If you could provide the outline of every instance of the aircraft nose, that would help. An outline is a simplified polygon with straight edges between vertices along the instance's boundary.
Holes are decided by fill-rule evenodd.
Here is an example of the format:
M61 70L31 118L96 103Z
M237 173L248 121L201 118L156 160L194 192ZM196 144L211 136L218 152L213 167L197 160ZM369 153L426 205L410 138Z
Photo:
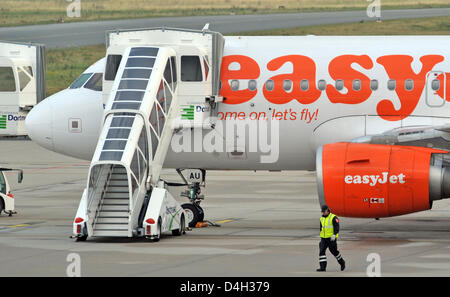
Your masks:
M53 151L53 140L52 133L53 135L52 114L52 100L46 99L41 102L34 107L29 113L26 117L25 124L28 135L32 140L43 147Z

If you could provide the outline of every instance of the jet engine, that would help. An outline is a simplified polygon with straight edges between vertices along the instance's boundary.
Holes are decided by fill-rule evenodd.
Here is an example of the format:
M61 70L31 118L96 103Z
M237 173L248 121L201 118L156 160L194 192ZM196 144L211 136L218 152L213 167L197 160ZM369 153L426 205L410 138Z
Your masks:
M334 214L347 217L375 218L396 216L431 209L433 201L445 198L450 198L450 154L446 151L421 147L352 143L334 143L325 145L319 148L316 155L317 177L319 200L321 205L327 204Z

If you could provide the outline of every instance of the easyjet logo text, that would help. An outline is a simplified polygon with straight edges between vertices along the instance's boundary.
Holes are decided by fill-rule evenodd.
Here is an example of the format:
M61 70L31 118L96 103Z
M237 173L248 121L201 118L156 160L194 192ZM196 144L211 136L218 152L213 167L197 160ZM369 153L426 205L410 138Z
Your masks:
M366 101L374 91L370 87L371 78L354 68L356 65L366 70L374 69L375 63L381 65L389 78L396 81L398 86L395 90L398 98L384 98L376 105L376 111L379 116L389 121L397 121L408 117L415 109L426 85L427 74L439 63L445 60L442 55L425 55L419 58L421 66L419 70L413 69L414 58L409 55L392 55L380 56L374 61L367 55L341 55L332 59L328 66L328 73L333 80L343 80L345 89L338 90L334 84L328 83L324 90L331 103L352 104L359 104ZM222 85L221 95L227 99L223 103L232 104L240 104L248 101L255 97L258 92L258 88L262 91L265 99L274 104L285 104L294 100L306 105L311 104L318 100L322 93L316 85L318 79L316 62L309 57L301 55L288 55L274 58L265 65L265 69L250 57L243 55L230 55L224 57L222 61L221 76ZM257 88L233 90L230 84L231 80L257 80L263 70L271 72L278 71L287 63L292 64L292 73L276 74L269 78L273 86L266 88L266 84ZM450 90L450 74L438 76L441 86L446 85L447 90ZM450 91L445 92L443 87L435 94L450 102ZM413 90L402 87L407 80L414 80ZM287 91L283 88L284 80L290 80L293 88ZM360 86L356 91L352 86L354 80L360 80ZM302 81L309 81L308 87L300 87ZM399 98L400 104L399 108L396 103Z
M349 175L345 176L345 180L344 178L346 184L367 184L370 186L375 186L378 184L385 184L388 182L392 184L401 183L399 184L404 184L405 182L405 174L391 175L390 176L388 172L382 172L381 175Z

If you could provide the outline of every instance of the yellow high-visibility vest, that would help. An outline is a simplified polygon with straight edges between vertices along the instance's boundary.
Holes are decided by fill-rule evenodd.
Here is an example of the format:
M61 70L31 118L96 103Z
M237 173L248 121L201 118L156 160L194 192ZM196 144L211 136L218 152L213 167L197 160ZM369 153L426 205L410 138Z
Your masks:
M320 237L323 238L331 238L334 233L333 220L335 216L335 215L331 213L326 217L321 216L320 220L322 228L320 233ZM336 234L336 238L338 238L338 234Z

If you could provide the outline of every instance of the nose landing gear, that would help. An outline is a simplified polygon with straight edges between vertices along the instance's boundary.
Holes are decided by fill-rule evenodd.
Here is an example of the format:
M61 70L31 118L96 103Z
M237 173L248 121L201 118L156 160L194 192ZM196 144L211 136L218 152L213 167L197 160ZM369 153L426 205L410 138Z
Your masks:
M190 203L186 203L181 206L185 212L186 221L189 227L191 228L196 226L198 222L202 222L204 219L204 212L200 205L201 201L204 199L204 195L200 195L201 190L200 189L200 183L193 183L189 189L181 193L181 196L187 197L190 201Z
M200 204L204 199L204 195L201 195L201 186L205 187L205 170L199 169L191 169L187 170L186 178L181 169L176 170L185 183L184 185L187 186L187 190L181 193L181 196L187 197L189 199L189 203L182 204L182 208L184 209L186 222L190 228L194 227L200 222L204 222L205 213Z

